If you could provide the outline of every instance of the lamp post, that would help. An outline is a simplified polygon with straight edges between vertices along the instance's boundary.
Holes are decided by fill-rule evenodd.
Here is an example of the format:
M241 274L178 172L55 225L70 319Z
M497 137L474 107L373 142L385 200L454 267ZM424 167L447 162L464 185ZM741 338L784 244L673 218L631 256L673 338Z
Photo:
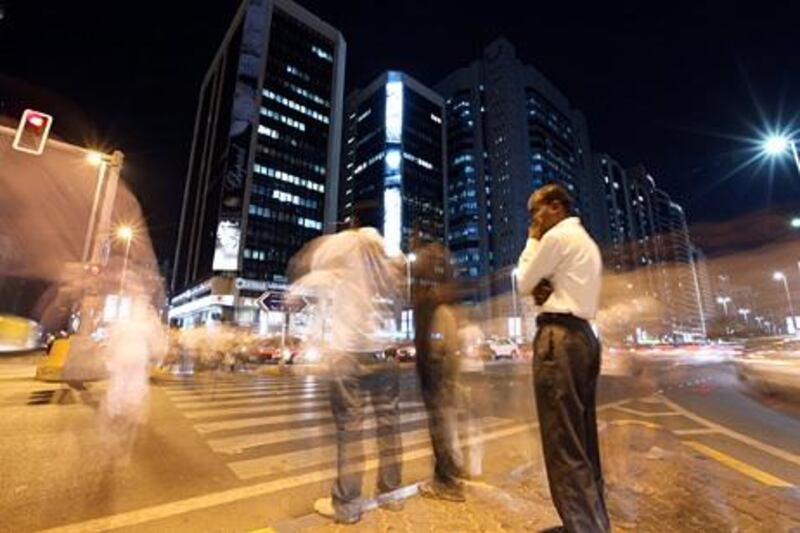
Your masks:
M742 308L738 310L738 313L744 317L745 324L746 323L748 323L748 316L751 312L751 309Z
M795 323L795 315L792 301L787 279L784 273L780 271L773 272L773 279L776 281L782 281L784 286L785 291L790 314L790 321L793 326Z
M515 336L518 336L520 332L518 332L518 315L519 317L518 308L517 281L516 279L517 273L517 268L513 268L511 272L512 298L512 308L513 316L512 320L513 328L513 332Z
M406 304L408 309L406 311L407 338L411 340L412 324L411 311L413 307L411 299L411 264L416 262L417 257L415 253L412 252L404 256L406 263Z
M111 217L119 178L125 154L117 150L110 155L92 151L88 152L86 158L91 165L99 167L90 216L84 243L82 257L83 262L96 262L99 251L96 243L100 235L109 235Z
M121 240L125 242L125 251L122 270L120 280L120 284L119 293L121 298L123 293L129 255L132 239L133 241L134 234L133 227L125 225L126 226L121 226L117 229L116 236Z
M726 296L724 297L717 297L717 303L721 304L723 307L725 316L727 317L728 315L728 309L727 304L731 302L731 298Z

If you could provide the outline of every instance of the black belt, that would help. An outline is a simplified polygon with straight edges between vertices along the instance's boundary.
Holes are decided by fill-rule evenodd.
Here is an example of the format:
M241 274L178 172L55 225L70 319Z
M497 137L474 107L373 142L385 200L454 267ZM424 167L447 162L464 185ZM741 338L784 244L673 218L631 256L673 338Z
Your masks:
M549 324L558 324L566 327L583 328L591 328L590 323L586 320L570 313L558 313L546 312L538 314L536 320L537 326L541 326Z

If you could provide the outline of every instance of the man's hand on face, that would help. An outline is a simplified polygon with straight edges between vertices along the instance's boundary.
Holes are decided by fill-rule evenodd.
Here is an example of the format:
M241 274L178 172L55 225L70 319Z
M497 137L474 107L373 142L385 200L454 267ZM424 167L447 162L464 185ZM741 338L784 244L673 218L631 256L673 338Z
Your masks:
M547 279L542 279L534 288L532 292L533 297L535 302L538 307L544 304L553 292L554 290L552 283Z
M543 233L540 225L533 221L528 228L528 237L533 239L540 240L542 237Z

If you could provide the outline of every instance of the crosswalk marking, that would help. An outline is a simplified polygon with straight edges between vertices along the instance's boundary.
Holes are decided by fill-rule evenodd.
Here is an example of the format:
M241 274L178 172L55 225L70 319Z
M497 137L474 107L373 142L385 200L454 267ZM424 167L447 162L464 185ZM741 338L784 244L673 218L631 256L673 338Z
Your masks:
M299 422L332 419L332 415L330 410L324 410L282 415L277 415L221 421L217 422L200 423L194 425L195 430L202 434L212 433L221 431L248 428L272 424ZM422 407L422 403L401 403L400 408L418 408ZM364 415L373 413L373 409L367 408Z
M239 478L245 480L317 466L323 466L335 460L337 451L337 444L332 444L307 450L301 450L252 459L231 462L227 465ZM427 427L402 434L402 443L403 447L416 445L430 442L430 434ZM488 430L510 423L507 419L487 418L479 421L478 424L482 430ZM362 454L369 455L378 453L377 441L369 435L362 443Z
M273 397L277 396L284 397L299 397L304 395L322 392L325 389L320 389L309 391L297 390L299 391L283 391L274 389L267 391L261 391L251 392L247 391L224 393L217 393L210 391L200 394L184 397L180 397L175 399L189 399L212 398L222 400L232 399L249 398L259 395L267 397Z
M175 401L174 405L181 409L193 409L215 407L235 406L246 405L268 405L291 404L323 397L327 398L327 394L324 395L309 393L298 396L289 396L277 394L255 394L250 397L238 398L223 400L219 400L210 397L203 400L197 399L188 402L182 401Z
M216 387L212 386L208 388L200 390L167 390L166 394L172 398L189 398L201 395L214 394L218 395L225 394L234 394L246 392L251 393L272 391L279 392L302 392L306 391L310 392L322 390L326 388L321 384L317 385L305 386L285 386L279 387L262 385L244 388L242 387Z
M190 397L211 392L221 394L243 392L243 388L240 386L227 385L223 386L215 386L213 385L209 388L189 390L184 388L176 389L168 389L165 391L168 396L176 398L183 397ZM247 387L245 391L284 391L288 392L293 391L313 391L325 388L324 384L297 385L288 385L278 386L262 384Z
M264 400L259 400L251 403L257 403L258 405L247 407L235 407L204 409L190 411L184 413L184 416L189 419L213 418L218 416L262 413L274 411L295 410L306 410L321 407L326 407L330 405L330 401L326 399L299 403L295 401L289 401L277 403L264 403Z
M249 382L239 381L172 384L163 388L172 405L181 411L196 433L202 437L212 452L218 454L238 480L250 480L272 475L290 476L302 469L317 469L325 471L336 456L335 438L337 431L330 405L327 382L320 380L282 380L266 381L258 379ZM403 395L398 422L405 431L401 432L401 440L404 446L416 447L430 442L426 411L418 396L408 389ZM375 435L378 424L373 405L366 403L360 439L365 460L379 452ZM505 418L488 417L477 422L487 431L515 423Z
M325 424L325 425L276 431L262 432L230 437L211 439L207 442L214 452L233 455L241 453L249 448L292 441L335 436L336 430L334 424ZM423 421L427 419L427 413L423 411L400 415L400 424ZM377 421L373 418L366 418L362 428L366 430L377 428Z

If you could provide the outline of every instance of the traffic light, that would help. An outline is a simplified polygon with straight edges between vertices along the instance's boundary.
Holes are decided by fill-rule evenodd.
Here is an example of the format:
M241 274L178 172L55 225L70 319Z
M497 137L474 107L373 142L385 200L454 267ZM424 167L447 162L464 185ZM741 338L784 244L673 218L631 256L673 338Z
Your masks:
M53 120L52 116L36 111L30 109L26 109L19 124L13 144L14 149L36 155L40 155L43 152L46 142Z

